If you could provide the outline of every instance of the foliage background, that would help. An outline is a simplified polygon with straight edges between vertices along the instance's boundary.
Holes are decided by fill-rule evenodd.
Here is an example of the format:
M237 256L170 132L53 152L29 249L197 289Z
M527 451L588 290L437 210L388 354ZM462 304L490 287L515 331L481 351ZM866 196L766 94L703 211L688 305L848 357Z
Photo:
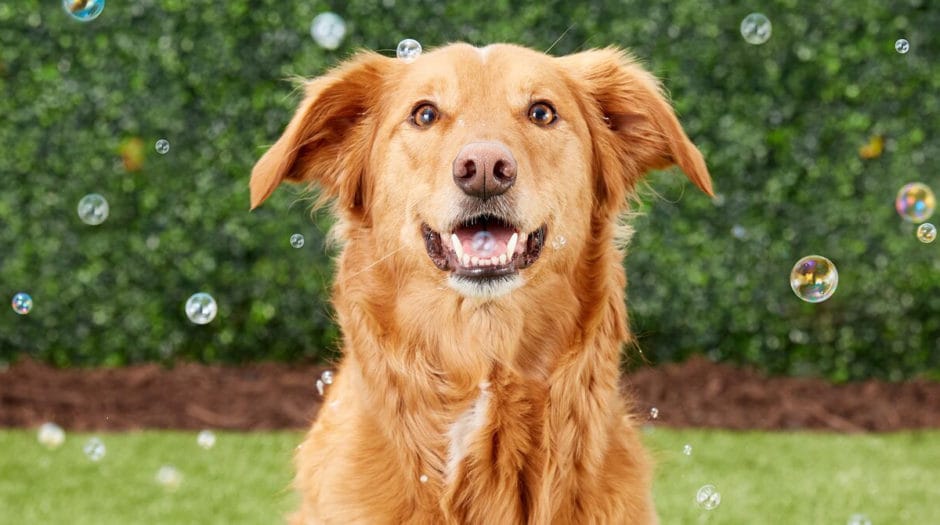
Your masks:
M894 195L902 184L919 179L940 191L940 32L940 7L924 0L807 2L780 0L753 6L727 1L487 2L395 1L166 0L112 1L92 23L71 21L57 1L25 0L0 4L0 298L25 290L35 298L34 312L21 317L8 308L0 314L0 362L25 353L62 365L93 365L182 358L210 361L323 358L333 352L337 333L326 298L331 268L322 244L329 218L309 215L306 201L283 188L261 209L248 213L247 181L252 164L283 129L297 101L287 77L316 75L361 46L392 54L398 41L411 36L428 48L458 39L478 44L509 40L558 54L609 44L628 47L665 81L687 131L706 156L720 196L714 202L699 195L675 172L652 175L627 262L632 323L648 361L679 360L701 351L718 360L757 364L775 373L822 374L834 380L940 374L940 242L922 246L893 210ZM811 252L828 256L840 270L839 290L827 303L802 304L788 288L788 273L797 259ZM329 9L347 20L347 38L335 52L319 48L308 35L312 18ZM219 316L206 327L189 323L182 309L186 298L197 291L209 292L219 301ZM760 47L746 44L739 33L740 20L753 10L765 13L773 23L773 37ZM79 198L95 191L110 201L110 219L96 228L82 224L75 211ZM885 138L884 154L865 161L857 150L878 134ZM306 235L306 247L296 251L287 241L295 231ZM158 138L170 139L171 152L161 157L152 148ZM899 36L912 42L908 55L893 51Z

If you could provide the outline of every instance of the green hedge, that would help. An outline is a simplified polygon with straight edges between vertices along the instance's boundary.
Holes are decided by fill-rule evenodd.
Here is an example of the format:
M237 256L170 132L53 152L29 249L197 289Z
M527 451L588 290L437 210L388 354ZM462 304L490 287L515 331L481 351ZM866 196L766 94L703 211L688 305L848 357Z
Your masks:
M0 298L26 290L36 301L31 314L0 313L0 361L24 352L58 364L108 364L187 358L211 361L322 358L335 349L336 332L326 298L331 270L322 242L329 218L309 215L307 202L296 192L281 190L258 211L248 213L247 181L252 164L284 127L297 101L287 77L316 75L360 46L392 54L399 39L413 36L429 48L452 40L516 42L560 53L613 44L629 47L665 80L690 136L704 151L721 197L714 203L699 195L676 173L653 175L628 259L630 310L645 355L652 361L676 360L698 352L783 373L821 373L838 380L876 376L898 378L940 370L940 243L921 245L891 207L899 186L918 179L940 189L940 9L925 1L774 2L760 7L773 23L773 37L760 47L745 43L737 27L752 8L728 2L669 1L571 2L551 1L522 6L509 2L370 1L330 2L141 0L109 3L99 18L86 24L70 20L56 0L0 3ZM788 272L797 259L811 252L826 255L837 264L842 279L833 298L816 306L800 302L788 288ZM348 22L348 37L335 52L319 48L309 36L310 20L325 9L341 14ZM187 296L207 291L219 301L219 317L205 327L189 323L182 310ZM93 192L104 194L111 206L110 218L99 227L82 224L74 211L80 197ZM885 136L885 151L879 158L861 160L857 150L876 134ZM908 55L896 54L893 42L902 35L912 43ZM292 249L287 239L297 231L307 236L304 249ZM158 156L152 144L165 136L171 143L170 153Z

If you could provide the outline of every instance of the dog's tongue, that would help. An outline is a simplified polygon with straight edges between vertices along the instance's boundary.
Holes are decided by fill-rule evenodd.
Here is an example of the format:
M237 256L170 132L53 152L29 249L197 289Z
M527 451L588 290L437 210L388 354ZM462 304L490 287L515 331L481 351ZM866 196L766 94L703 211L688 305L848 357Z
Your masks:
M454 232L460 241L463 252L471 257L485 258L498 257L507 251L507 245L515 230L504 225L494 224L459 227Z

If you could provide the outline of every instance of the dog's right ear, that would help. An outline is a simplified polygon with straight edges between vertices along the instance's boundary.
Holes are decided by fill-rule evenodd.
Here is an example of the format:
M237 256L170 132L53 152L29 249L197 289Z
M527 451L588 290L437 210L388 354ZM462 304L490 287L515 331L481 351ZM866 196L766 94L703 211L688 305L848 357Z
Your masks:
M369 118L378 103L388 68L393 66L394 60L372 52L361 52L329 72L307 83L305 96L281 137L258 161L252 171L250 183L251 209L257 208L284 181L313 183L320 187L322 197L335 200L343 209L364 210L368 188L365 173L370 141Z

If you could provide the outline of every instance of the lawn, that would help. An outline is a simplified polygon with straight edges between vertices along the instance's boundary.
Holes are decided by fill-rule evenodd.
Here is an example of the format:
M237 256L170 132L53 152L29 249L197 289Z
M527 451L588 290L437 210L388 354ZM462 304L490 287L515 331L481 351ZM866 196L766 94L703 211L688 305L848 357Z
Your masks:
M646 439L659 461L656 495L663 524L845 524L853 514L865 514L873 525L893 523L940 523L940 431L859 436L801 433L740 433L705 430L674 430L647 428ZM147 432L98 435L107 447L106 455L97 463L89 461L82 449L90 434L70 434L60 449L48 450L39 445L34 431L9 430L0 432L0 522L22 524L141 524L276 523L296 500L288 489L291 452L301 436L297 433L217 433L217 444L207 451L197 446L195 432ZM704 510L695 504L696 491L705 484L713 484L721 495L721 504L713 510ZM166 489L155 480L159 468L171 464L183 476L177 490ZM691 445L691 455L683 454L685 444Z

